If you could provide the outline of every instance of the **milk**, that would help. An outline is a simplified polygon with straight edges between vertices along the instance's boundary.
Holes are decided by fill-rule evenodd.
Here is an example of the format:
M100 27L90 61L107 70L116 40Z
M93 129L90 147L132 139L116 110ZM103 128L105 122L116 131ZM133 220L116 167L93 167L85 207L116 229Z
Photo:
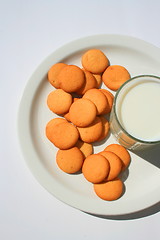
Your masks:
M152 141L160 141L160 80L151 81L146 78L146 82L144 78L144 80L140 82L132 80L128 87L124 87L124 88L119 94L117 98L116 109L117 117L119 121L122 126L129 134L138 139L149 142Z

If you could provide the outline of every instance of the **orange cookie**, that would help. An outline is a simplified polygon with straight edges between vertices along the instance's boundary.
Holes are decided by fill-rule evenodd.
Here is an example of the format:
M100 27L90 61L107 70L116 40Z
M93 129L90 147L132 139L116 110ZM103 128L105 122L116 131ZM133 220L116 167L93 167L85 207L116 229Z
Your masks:
M122 169L122 162L120 158L115 154L112 152L107 151L103 151L99 153L101 155L105 157L108 161L110 166L110 170L106 180L109 180L107 181L115 179L120 173Z
M91 124L95 118L97 112L96 107L93 102L89 101L91 100L81 98L72 104L69 110L69 114L71 122L77 126L80 127L85 127Z
M64 90L60 89L57 89L53 91L48 95L47 102L47 104L50 110L55 113L60 115L65 113L68 112L70 107L72 103L72 97L68 92L67 94Z
M98 87L97 86L97 82L94 76L88 71L84 69L81 69L84 71L85 77L85 83L82 88L80 88L77 92L77 94L83 95L86 91L90 89Z
M122 160L123 164L122 170L125 170L128 166L130 162L131 158L129 153L122 145L116 144L111 144L107 146L104 150L105 151L109 151L114 153Z
M97 141L100 137L102 133L102 123L100 118L98 117L95 118L95 119L89 126L85 127L81 128L83 127L77 127L78 131L79 131L80 139L85 142L90 143Z
M68 65L64 63L57 63L55 64L49 69L48 74L48 80L52 86L56 87L54 88L59 88L60 86L59 79L58 81L58 76L61 70L66 66Z
M82 152L85 158L92 154L93 154L93 148L92 144L87 143L80 140L78 140L75 146L79 148Z
M89 156L85 159L85 160L82 167L82 172L84 176L89 182L96 183L102 182L107 176L109 172L109 164L105 157L102 156L98 154L93 154Z
M60 88L61 88L65 91L70 93L72 92L76 92L81 88L82 88L85 83L85 76L83 70L78 67L79 66L73 65L67 65L67 66L63 68L60 72L58 76L58 80L60 83Z
M110 89L115 91L118 90L121 85L125 82L130 79L130 75L126 68L122 67L124 66L116 65L111 65L113 66L109 66L105 71L102 76L102 80L106 86Z
M70 123L69 123L65 120L63 121L66 121L55 125L47 125L46 130L46 134L48 138L49 135L49 140L57 147L61 149L68 149L74 146L78 140L79 136L79 132L78 132L77 128Z
M123 182L119 179L114 179L116 180L109 181L105 181L101 183L97 184L94 184L94 190L98 197L99 197L104 200L111 201L116 200L122 196L123 192Z
M112 93L105 89L98 89L103 92L103 93L106 97L108 101L109 106L108 111L108 113L110 113L112 108L113 104L114 97Z
M46 135L48 139L52 142L52 136L54 133L55 126L60 123L68 122L64 119L62 118L55 118L51 120L47 123L46 128Z
M100 141L106 138L109 132L109 123L107 119L103 116L99 116L102 122L102 133L99 139L97 140Z
M81 168L82 166L84 157L82 153L77 147L74 147L67 150L58 150L56 157L56 160L57 164L61 170L69 174L78 172Z
M99 88L100 87L102 82L102 78L101 74L93 74L94 78L95 77L97 84L97 88Z
M84 53L84 55L82 57L82 66L87 70L92 73L98 74L104 72L104 70L108 67L109 63L108 59L102 51L98 49L91 49Z
M105 114L107 111L108 113L109 105L108 101L105 95L98 89L94 89L96 88L92 89L91 89L86 92L83 96L83 98L85 98L91 100L95 105L97 109L97 115Z

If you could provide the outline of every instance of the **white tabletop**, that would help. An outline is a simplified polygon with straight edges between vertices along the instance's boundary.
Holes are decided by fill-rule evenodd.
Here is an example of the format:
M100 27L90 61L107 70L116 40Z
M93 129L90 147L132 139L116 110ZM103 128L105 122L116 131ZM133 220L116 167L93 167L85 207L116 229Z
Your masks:
M0 84L0 106L1 112L0 123L0 158L1 162L0 171L0 238L4 240L17 239L15 240L56 239L78 239L93 239L122 239L126 240L138 239L159 239L160 205L158 204L144 211L128 215L109 217L100 217L85 213L69 206L58 200L44 189L37 181L28 168L22 156L17 137L17 113L21 97L25 86L29 77L42 60L52 52L63 45L73 40L83 37L98 34L118 34L127 35L139 38L148 42L160 48L160 33L159 29L160 19L160 0L147 1L143 0L114 0L110 1L98 0L83 0L79 1L69 0L45 0L30 0L26 1L22 0L0 0L0 66L1 77Z

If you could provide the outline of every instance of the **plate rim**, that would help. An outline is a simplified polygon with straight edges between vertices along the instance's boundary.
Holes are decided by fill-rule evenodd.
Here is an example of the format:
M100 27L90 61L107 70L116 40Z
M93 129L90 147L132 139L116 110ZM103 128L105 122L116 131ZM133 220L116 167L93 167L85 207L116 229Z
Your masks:
M78 52L96 45L103 45L119 43L119 41L122 42L125 47L132 44L135 48L145 47L149 48L154 53L154 57L158 58L160 55L160 49L157 47L145 41L131 36L114 34L101 34L97 35L93 35L85 37L80 38L67 43L51 53L37 66L35 70L29 78L25 87L21 98L17 115L17 132L20 146L23 158L32 173L39 183L49 192L55 197L66 204L77 209L93 214L102 215L114 216L135 213L135 212L143 210L156 204L159 200L155 202L152 199L152 203L148 203L143 207L135 207L135 211L127 209L125 212L120 209L115 211L105 213L104 210L97 210L90 206L86 207L85 203L81 204L77 204L76 199L78 198L68 189L74 196L74 200L70 200L64 201L64 194L66 190L59 182L55 183L64 191L63 194L61 192L57 192L57 186L54 190L49 188L49 181L53 180L47 170L42 165L41 161L39 161L39 170L37 173L37 168L33 165L30 159L35 158L38 162L39 157L33 145L32 139L30 134L30 111L32 106L32 102L34 98L34 95L41 81L37 81L36 78L37 76L41 76L40 80L45 77L52 58L56 62L61 59L70 55L74 54L77 47L81 46L78 50ZM130 41L130 43L125 43L126 39ZM25 137L23 131L25 126ZM54 63L52 60L52 66ZM27 146L25 145L27 140ZM92 39L92 44L90 43ZM32 99L32 101L27 101ZM83 201L83 199L80 200Z

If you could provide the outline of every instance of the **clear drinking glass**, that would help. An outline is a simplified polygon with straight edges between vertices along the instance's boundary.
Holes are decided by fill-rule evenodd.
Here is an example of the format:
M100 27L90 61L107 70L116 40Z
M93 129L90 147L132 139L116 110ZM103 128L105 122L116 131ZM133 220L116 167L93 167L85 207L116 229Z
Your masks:
M126 82L120 87L115 96L112 110L110 116L110 125L111 131L114 136L118 142L126 148L128 149L135 150L143 149L147 147L150 147L154 145L160 144L160 138L158 139L149 141L144 139L142 141L141 139L131 135L125 128L122 123L119 116L118 112L121 107L122 100L126 94L127 93L136 86L140 83L147 82L145 81L155 82L160 84L160 77L155 76L151 75L141 75L132 78ZM160 102L157 103L157 108L160 108ZM153 123L154 125L154 120ZM160 132L159 135L160 137Z

